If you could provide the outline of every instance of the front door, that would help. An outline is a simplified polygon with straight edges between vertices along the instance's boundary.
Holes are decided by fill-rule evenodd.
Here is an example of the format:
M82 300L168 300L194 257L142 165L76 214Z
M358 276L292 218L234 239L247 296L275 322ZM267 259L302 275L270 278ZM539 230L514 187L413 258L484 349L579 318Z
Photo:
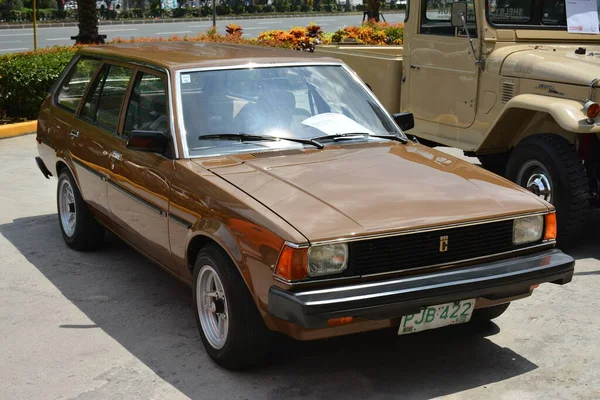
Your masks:
M118 225L119 233L137 247L167 267L176 270L173 266L169 243L168 216L170 185L174 170L173 153L172 149L163 154L131 150L126 147L128 137L134 130L159 131L168 136L171 134L166 87L166 76L158 72L140 68L136 72L132 87L124 108L124 117L120 133L121 139L110 160L111 178L108 185L109 206L113 221Z
M425 124L426 130L435 136L460 141L460 131L470 126L474 121L476 110L476 102L479 67L475 63L475 58L468 40L463 29L457 29L451 26L450 2L431 0L423 0L417 27L418 31L407 44L409 48L409 111L413 112L418 124ZM470 37L477 37L477 32L472 1L470 1L468 19ZM473 41L477 52L477 39Z

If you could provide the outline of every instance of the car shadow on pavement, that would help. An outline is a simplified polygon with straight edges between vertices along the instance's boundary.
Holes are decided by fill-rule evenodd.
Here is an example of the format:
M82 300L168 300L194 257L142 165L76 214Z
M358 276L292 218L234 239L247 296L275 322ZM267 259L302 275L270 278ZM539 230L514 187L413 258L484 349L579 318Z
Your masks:
M499 333L499 327L492 323L478 329L464 325L402 337L397 336L394 329L313 342L299 342L279 336L273 342L271 359L264 366L246 372L230 372L217 367L206 354L199 339L192 311L190 290L117 239L109 240L105 248L95 252L81 253L70 250L63 243L56 214L19 219L0 226L0 233L71 302L88 317L90 321L63 321L59 329L80 329L82 333L92 329L101 329L164 380L190 398L312 398L428 398L450 394L508 379L536 369L536 365L508 348L499 346L486 338Z

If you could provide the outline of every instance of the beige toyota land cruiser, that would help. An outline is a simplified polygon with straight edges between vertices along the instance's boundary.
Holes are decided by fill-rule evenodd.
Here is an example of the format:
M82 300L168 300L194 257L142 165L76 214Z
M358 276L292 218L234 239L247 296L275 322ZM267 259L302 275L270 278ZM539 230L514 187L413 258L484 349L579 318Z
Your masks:
M520 184L556 206L558 215L559 241L572 241L584 224L588 210L600 203L598 166L600 158L598 89L600 78L600 47L598 35L567 32L589 29L597 31L597 27L568 26L564 1L534 0L479 0L455 3L430 0L410 0L407 11L403 46L363 46L344 44L317 47L316 53L343 59L368 84L390 112L407 111L414 114L416 126L412 133L425 144L444 145L460 148L468 155L477 156L484 166Z

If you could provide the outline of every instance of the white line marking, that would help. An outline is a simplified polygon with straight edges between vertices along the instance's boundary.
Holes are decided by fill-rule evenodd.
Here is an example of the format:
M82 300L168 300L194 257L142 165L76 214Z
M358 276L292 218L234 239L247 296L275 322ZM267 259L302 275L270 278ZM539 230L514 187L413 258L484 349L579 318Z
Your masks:
M262 22L257 22L258 25L268 25L276 23L276 24L280 24L285 22L286 21L277 20L276 21Z
M177 32L160 32L154 34L156 35L167 35L184 34L192 32L190 31L181 31Z
M212 25L210 24L202 24L200 25L189 25L188 28L200 28L209 27Z
M0 43L17 43L22 41L19 40L15 40L17 41L0 41Z
M15 51L30 50L27 48L15 48L13 49L0 49L0 52L6 52Z
M100 32L113 32L130 31L135 31L139 30L137 28L119 29L104 29L100 28Z
M32 36L33 34L33 32L29 33L25 33L5 34L0 34L0 37L4 37L21 36Z
M69 38L49 38L45 40L49 41L57 41L72 40Z
M243 31L252 30L265 29L262 27L252 27L246 28L242 27Z

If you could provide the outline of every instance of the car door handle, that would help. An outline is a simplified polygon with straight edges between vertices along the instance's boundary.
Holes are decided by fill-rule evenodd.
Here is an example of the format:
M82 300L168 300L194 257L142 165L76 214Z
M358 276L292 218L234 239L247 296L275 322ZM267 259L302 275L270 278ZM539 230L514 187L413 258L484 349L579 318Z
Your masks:
M122 154L118 152L114 151L112 151L109 155L109 157L117 161L121 161L122 159Z
M69 134L70 136L74 138L78 138L80 133L79 130L73 129L72 128Z

